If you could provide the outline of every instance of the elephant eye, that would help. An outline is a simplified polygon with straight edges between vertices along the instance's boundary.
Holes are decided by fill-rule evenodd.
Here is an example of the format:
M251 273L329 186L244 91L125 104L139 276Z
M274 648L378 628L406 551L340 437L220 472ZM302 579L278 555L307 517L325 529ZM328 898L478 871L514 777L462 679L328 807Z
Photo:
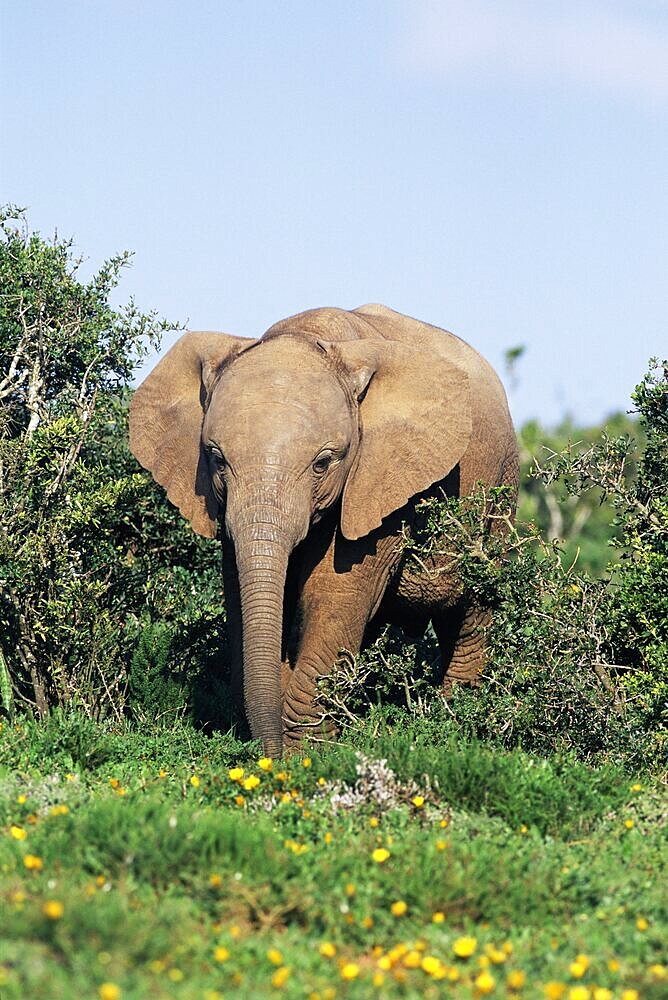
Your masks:
M206 451L210 460L220 468L224 467L225 463L225 458L217 445L211 443L206 446Z
M334 455L330 452L327 452L320 455L313 463L313 469L316 474L321 475L326 472L334 459Z

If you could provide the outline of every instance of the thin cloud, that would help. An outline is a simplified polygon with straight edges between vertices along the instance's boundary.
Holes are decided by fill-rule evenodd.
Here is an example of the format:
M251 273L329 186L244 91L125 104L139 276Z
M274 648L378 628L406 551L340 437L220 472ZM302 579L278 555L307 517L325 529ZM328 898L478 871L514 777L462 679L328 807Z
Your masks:
M568 84L596 91L635 98L655 106L668 104L668 5L655 3L654 9L615 5L609 0L605 5L565 0L558 4L528 0L445 0L417 3L409 4L398 58L402 68L414 74L439 78L512 79L521 81Z

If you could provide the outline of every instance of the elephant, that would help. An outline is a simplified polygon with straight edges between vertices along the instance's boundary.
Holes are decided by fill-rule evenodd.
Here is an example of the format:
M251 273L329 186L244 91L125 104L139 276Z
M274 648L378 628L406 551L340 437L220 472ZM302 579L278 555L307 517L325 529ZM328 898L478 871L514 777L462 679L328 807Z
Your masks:
M134 393L130 408L130 448L199 535L222 538L223 586L228 619L231 668L243 699L252 737L261 740L265 756L278 757L317 729L320 717L317 702L318 678L331 672L342 649L356 655L377 626L390 621L417 634L431 622L440 646L446 687L457 681L477 683L484 661L483 627L490 612L468 599L450 573L420 574L411 569L400 541L421 498L438 488L451 496L465 496L481 483L518 489L518 450L505 392L495 371L471 346L455 335L375 303L353 309L315 308L276 323L257 340L216 332L188 332L180 337Z

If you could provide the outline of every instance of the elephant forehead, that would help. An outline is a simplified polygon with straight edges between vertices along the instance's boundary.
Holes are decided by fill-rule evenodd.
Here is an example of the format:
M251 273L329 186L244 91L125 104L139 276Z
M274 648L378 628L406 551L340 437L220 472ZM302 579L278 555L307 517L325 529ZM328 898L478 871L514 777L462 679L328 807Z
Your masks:
M274 404L296 405L313 413L325 413L349 409L346 393L327 360L319 350L294 338L284 338L260 343L254 348L243 353L224 370L214 390L210 407L224 407L227 411L256 404L270 407Z
M309 367L300 365L289 371L266 362L251 364L249 358L244 366L233 365L224 372L213 392L205 422L205 433L232 443L237 433L247 442L252 440L294 447L297 441L307 447L325 444L346 444L351 434L352 415L346 394L339 382L324 365Z

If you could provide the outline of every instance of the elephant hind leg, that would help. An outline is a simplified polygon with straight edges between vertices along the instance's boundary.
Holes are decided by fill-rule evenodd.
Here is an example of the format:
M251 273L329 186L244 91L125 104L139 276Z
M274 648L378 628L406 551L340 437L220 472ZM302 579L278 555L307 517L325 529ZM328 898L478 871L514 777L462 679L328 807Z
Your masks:
M442 686L446 698L452 691L453 683L458 682L476 686L480 684L482 671L485 663L484 632L490 621L490 610L462 602L433 616L432 622L440 647L443 673Z

